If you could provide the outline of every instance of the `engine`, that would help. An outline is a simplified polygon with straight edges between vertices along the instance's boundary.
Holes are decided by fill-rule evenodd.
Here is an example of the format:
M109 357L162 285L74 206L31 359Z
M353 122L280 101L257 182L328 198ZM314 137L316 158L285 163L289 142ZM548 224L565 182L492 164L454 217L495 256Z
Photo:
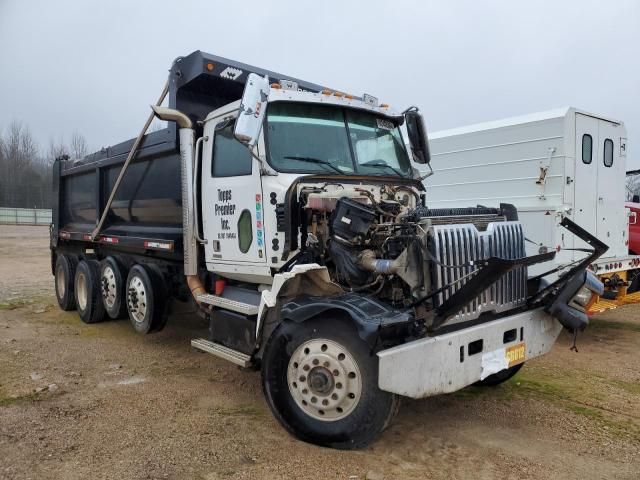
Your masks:
M303 187L300 192L302 249L307 261L327 266L333 280L346 290L372 295L397 307L407 307L426 297L430 300L422 303L421 308L428 310L436 307L457 291L477 268L476 261L487 257L518 258L524 256L524 236L514 208L503 204L500 208L430 209L424 206L418 191L408 186L359 186L335 185ZM526 269L522 268L505 276L458 314L459 321L472 319L489 310L499 311L521 305L526 298Z

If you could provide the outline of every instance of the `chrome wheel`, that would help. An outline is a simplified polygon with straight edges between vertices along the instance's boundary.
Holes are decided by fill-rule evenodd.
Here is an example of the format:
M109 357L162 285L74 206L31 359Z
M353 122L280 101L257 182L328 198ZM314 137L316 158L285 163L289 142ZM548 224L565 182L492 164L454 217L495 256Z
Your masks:
M117 291L116 280L115 274L111 266L107 265L102 269L101 286L102 294L104 301L106 307L110 309L114 307L116 300Z
M75 287L78 306L79 309L83 311L86 310L87 305L88 301L88 293L87 278L83 272L79 272L77 275L76 283Z
M144 284L139 276L134 276L129 283L127 298L128 307L132 318L135 322L142 323L145 318L147 310L147 296Z
M346 348L334 341L326 339L313 339L303 343L298 347L290 358L287 373L288 386L291 394L299 408L313 418L324 421L336 421L347 417L357 406L362 393L362 378L356 361Z

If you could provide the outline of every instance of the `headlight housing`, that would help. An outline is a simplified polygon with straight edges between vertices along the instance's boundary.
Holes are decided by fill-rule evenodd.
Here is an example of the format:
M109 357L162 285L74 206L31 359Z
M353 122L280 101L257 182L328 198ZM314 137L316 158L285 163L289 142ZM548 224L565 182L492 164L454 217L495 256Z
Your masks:
M560 322L563 326L571 331L581 331L585 329L589 322L586 312L592 299L597 295L601 295L604 291L604 286L592 272L585 271L570 279L568 282L558 293L555 299L547 308L547 311Z
M569 303L570 306L584 312L586 312L591 303L599 296L604 293L604 285L594 274L586 270L585 275L584 283L572 298Z

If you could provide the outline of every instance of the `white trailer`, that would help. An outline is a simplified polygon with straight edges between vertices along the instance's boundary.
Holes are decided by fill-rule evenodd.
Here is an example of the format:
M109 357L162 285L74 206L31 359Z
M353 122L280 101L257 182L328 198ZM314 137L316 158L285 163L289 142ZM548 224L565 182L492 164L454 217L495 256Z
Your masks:
M565 234L559 224L562 216L569 217L609 246L609 250L591 266L592 270L607 279L611 290L624 293L628 271L638 267L640 257L628 255L628 211L625 207L626 131L623 122L570 107L451 129L430 134L433 175L424 181L427 191L427 205L431 208L449 207L492 206L503 202L516 205L527 239L527 253L531 254L553 248L560 251L553 261L559 265L569 263L585 255L573 249L588 247L580 240ZM541 264L530 268L530 275L549 269L549 264Z

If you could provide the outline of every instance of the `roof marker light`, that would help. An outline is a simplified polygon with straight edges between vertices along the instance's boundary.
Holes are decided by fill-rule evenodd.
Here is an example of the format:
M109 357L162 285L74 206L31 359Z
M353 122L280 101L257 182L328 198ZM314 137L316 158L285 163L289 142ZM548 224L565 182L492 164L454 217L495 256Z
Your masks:
M284 80L280 80L279 84L283 90L292 90L297 91L299 87L297 82L291 80L283 79Z
M276 89L280 89L283 87L278 83L272 83L270 86L271 88Z
M332 94L331 90L325 89L320 92L324 95L330 95Z
M365 93L362 98L364 102L374 107L377 107L379 102L378 98L371 95Z
M206 70L210 72L212 72L213 71L215 66L214 63L212 63L210 62L206 64Z

